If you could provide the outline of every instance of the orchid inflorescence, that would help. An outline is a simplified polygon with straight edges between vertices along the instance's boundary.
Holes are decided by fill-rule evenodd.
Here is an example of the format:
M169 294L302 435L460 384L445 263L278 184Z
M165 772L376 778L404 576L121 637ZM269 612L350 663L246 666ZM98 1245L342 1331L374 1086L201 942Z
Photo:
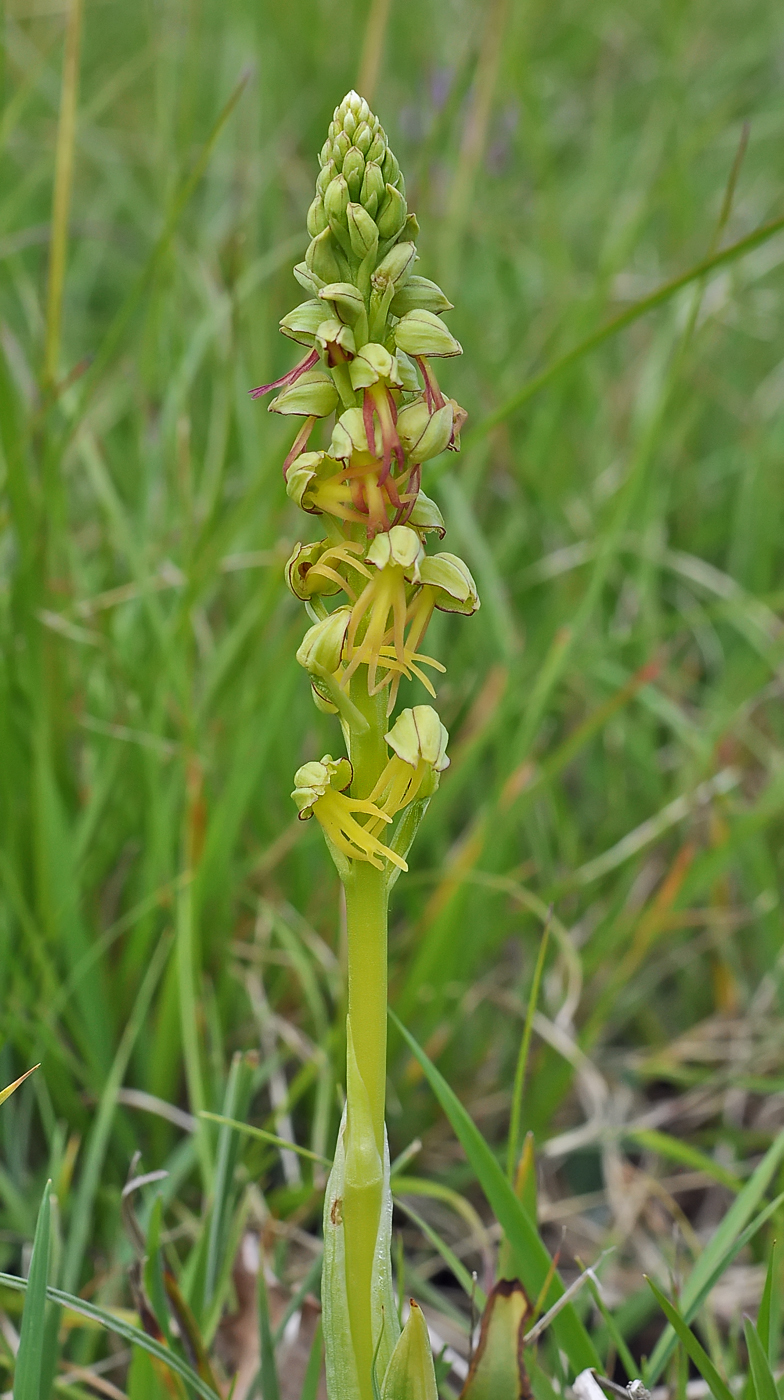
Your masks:
M281 331L305 349L297 364L277 380L252 390L254 398L277 389L269 411L303 419L283 465L287 494L303 511L322 521L323 538L297 544L285 568L288 587L305 604L312 622L297 652L320 710L339 716L348 756L307 762L296 772L293 796L301 819L317 817L346 890L349 968L347 1103L325 1207L324 1326L329 1400L398 1400L417 1371L417 1394L435 1396L435 1383L420 1314L401 1336L389 1289L389 1222L391 1215L384 1124L387 899L442 771L447 767L447 733L432 705L416 703L391 722L401 681L418 680L434 698L433 676L445 668L421 649L434 610L471 615L480 605L469 567L457 555L428 548L446 535L441 511L421 487L423 465L446 450L458 451L465 412L439 385L432 361L463 353L441 317L452 306L437 284L415 273L418 220L407 208L403 177L378 120L361 97L351 91L334 111L307 220L311 242L294 275L309 297L282 319ZM329 420L320 446L313 446L319 420Z
M457 450L465 411L441 391L431 360L461 354L461 348L440 317L452 306L436 283L415 274L417 219L407 211L403 177L381 126L364 100L352 91L336 109L320 158L321 168L307 221L311 240L305 259L293 271L310 297L281 320L282 332L308 349L298 363L280 379L252 390L254 397L278 389L269 411L305 418L283 465L288 494L303 510L324 520L325 539L296 546L286 568L287 585L317 618L297 655L310 674L318 707L345 715L350 681L361 665L367 668L368 693L387 692L387 714L394 708L401 679L416 677L435 695L429 672L445 669L420 650L433 610L471 614L480 604L467 564L449 552L425 553L426 537L446 533L439 507L420 489L422 464L446 450ZM341 789L333 786L299 811L304 818L314 813L333 836ZM315 424L335 414L327 448L309 451ZM352 859L376 860L374 847L350 842ZM341 594L349 601L330 614L325 601Z

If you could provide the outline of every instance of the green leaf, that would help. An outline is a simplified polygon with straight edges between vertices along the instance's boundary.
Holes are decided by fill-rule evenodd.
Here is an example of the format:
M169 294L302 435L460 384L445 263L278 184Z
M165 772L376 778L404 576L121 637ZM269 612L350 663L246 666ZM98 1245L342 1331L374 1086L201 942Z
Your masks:
M333 1166L331 1160L294 1142L283 1139L272 1133L260 1128L217 1113L201 1110L198 1116L205 1119L226 1125L235 1131L258 1139L284 1149L292 1151L303 1157L329 1167Z
M684 1165L702 1171L719 1184L725 1186L737 1194L743 1189L743 1181L733 1173L724 1168L705 1153L688 1143L656 1130L646 1129L631 1129L624 1132L623 1137L646 1149Z
M767 1189L784 1156L784 1130L777 1137L732 1205L695 1265L682 1291L681 1308L687 1322L691 1321L710 1290L741 1246L739 1242L746 1223ZM650 1387L657 1379L672 1354L675 1343L675 1334L669 1327L663 1333L655 1347L646 1372L646 1384ZM762 1212L755 1225L757 1230L782 1198Z
M204 1381L189 1365L170 1349L156 1341L139 1328L112 1313L68 1292L49 1286L46 1290L47 1298L84 1317L120 1337L131 1345L139 1347L162 1362L172 1371L186 1381L202 1400L221 1400L218 1392ZM6 1273L0 1273L0 1284L14 1291L26 1292L30 1282ZM29 1400L41 1400L38 1395L30 1393Z
M323 1357L323 1343L322 1324L320 1318L311 1349L301 1394L300 1400L317 1400Z
M259 1328L261 1393L265 1400L280 1400L280 1391L265 1276L265 1263L262 1255L259 1263L257 1293Z
M750 1319L745 1316L744 1321L744 1331L749 1357L751 1375L756 1396L756 1400L779 1400L777 1388L768 1360L765 1349L758 1333Z
M646 1280L667 1318L677 1337L682 1343L688 1355L705 1381L716 1400L733 1400L732 1392L722 1379L710 1358L681 1315L647 1275Z
M553 1262L538 1233L486 1142L446 1081L398 1018L390 1011L391 1018L421 1066L430 1085L459 1140L512 1249L520 1279L530 1296L538 1297ZM599 1358L588 1334L571 1304L567 1304L552 1323L558 1342L576 1371L599 1366ZM543 1303L549 1308L563 1295L564 1287L556 1270Z
M46 1400L41 1390L50 1248L51 1197L51 1181L47 1181L38 1216L25 1298L14 1380L14 1400Z
M778 1240L773 1239L764 1288L757 1319L757 1333L771 1366L776 1364L776 1351L775 1340L771 1335L771 1319L772 1313L778 1314L778 1295L776 1272Z

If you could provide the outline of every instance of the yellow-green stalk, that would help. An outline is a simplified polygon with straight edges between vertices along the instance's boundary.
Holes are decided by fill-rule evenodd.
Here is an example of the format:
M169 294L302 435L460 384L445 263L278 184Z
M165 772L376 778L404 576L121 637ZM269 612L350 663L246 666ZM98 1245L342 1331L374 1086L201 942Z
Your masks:
M297 771L293 796L302 819L317 817L345 889L348 933L348 989L346 1103L325 1201L322 1295L329 1400L412 1400L437 1394L425 1323L416 1309L401 1335L392 1287L390 1258L391 1204L385 1113L388 898L447 760L447 733L430 704L405 708L393 719L401 681L417 680L434 696L433 678L444 666L420 650L434 609L471 614L480 606L469 568L457 556L425 547L446 534L438 507L421 489L422 465L447 449L457 450L464 411L441 391L431 361L462 352L440 316L452 307L439 287L415 273L417 220L407 209L403 177L380 124L363 99L351 91L335 111L321 155L315 195L306 220L311 241L295 275L309 297L283 319L281 329L306 350L297 365L279 380L254 390L254 397L278 389L270 409L302 420L283 467L288 495L319 524L322 538L296 546L285 572L291 591L305 603L312 623L296 655L310 677L315 704L340 721L347 755L311 761Z

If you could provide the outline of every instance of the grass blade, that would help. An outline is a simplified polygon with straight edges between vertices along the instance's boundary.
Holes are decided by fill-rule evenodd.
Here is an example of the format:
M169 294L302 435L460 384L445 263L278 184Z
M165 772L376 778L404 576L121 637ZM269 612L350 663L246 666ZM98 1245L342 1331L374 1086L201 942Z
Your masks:
M390 1011L391 1018L417 1060L460 1142L511 1247L520 1279L530 1296L538 1297L553 1261L491 1150L453 1091L399 1019ZM576 1370L599 1366L599 1359L592 1342L570 1303L552 1323L559 1344ZM556 1271L542 1304L551 1307L565 1290Z
M778 1392L765 1349L756 1329L749 1318L744 1317L744 1333L748 1351L751 1376L757 1400L779 1400Z
M671 1326L700 1374L707 1383L715 1400L733 1400L732 1393L722 1379L710 1358L681 1315L647 1275L646 1281L668 1319Z
M263 1255L260 1260L257 1281L257 1293L259 1328L261 1393L265 1400L280 1400L280 1391L265 1275L265 1262Z
M684 1318L690 1322L707 1293L726 1264L726 1259L767 1189L784 1157L784 1130L777 1137L732 1205L693 1269L683 1289L681 1304ZM657 1379L672 1353L676 1336L668 1327L659 1339L649 1362L646 1382L649 1386Z
M647 1129L633 1129L624 1133L624 1137L646 1149L664 1157L703 1172L713 1180L738 1194L743 1188L742 1180L716 1162L709 1156L690 1144L657 1130Z
M686 272L670 280L648 296L639 300L591 334L530 379L518 392L492 412L464 436L464 445L468 447L520 408L561 373L603 343L652 310L664 304L686 286L703 278L718 267L731 263L764 243L784 229L784 218L779 218L768 222L728 247L704 259Z
M777 1361L775 1337L771 1335L771 1318L773 1313L778 1313L778 1308L774 1306L774 1293L776 1304L778 1300L778 1281L776 1277L777 1253L778 1240L773 1239L764 1288L757 1319L757 1333L771 1366L775 1366Z
M47 1400L42 1393L42 1378L50 1249L51 1201L51 1182L47 1181L38 1216L22 1318L20 1339L14 1381L14 1400Z
M205 1119L226 1125L236 1131L256 1138L279 1148L292 1151L305 1158L330 1168L332 1164L331 1160L296 1143L279 1137L268 1131L223 1115L204 1110L198 1116Z
M105 1328L133 1346L138 1346L160 1361L177 1375L187 1382L202 1400L222 1400L216 1390L211 1387L183 1360L175 1353L123 1318L94 1305L71 1293L50 1286L45 1289L47 1298ZM0 1285L19 1292L26 1292L30 1283L14 1275L0 1273ZM40 1400L39 1394L30 1392L29 1400Z
M317 1400L322 1364L323 1343L321 1319L319 1319L309 1358L300 1400Z

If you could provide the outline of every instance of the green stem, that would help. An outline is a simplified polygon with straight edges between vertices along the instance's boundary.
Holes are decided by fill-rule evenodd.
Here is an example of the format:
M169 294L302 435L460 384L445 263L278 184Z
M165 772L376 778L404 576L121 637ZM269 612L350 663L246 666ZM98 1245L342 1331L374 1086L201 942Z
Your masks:
M386 1064L387 980L387 905L386 871L357 860L345 885L348 941L348 1015L354 1059L347 1076L347 1172L343 1211L346 1253L346 1278L352 1340L362 1394L370 1397L374 1346L372 1331L371 1289L382 1198ZM365 798L372 790L386 762L384 697L369 696L365 673L353 682L350 697L361 717L362 725L350 725L350 746L354 775L352 794Z

